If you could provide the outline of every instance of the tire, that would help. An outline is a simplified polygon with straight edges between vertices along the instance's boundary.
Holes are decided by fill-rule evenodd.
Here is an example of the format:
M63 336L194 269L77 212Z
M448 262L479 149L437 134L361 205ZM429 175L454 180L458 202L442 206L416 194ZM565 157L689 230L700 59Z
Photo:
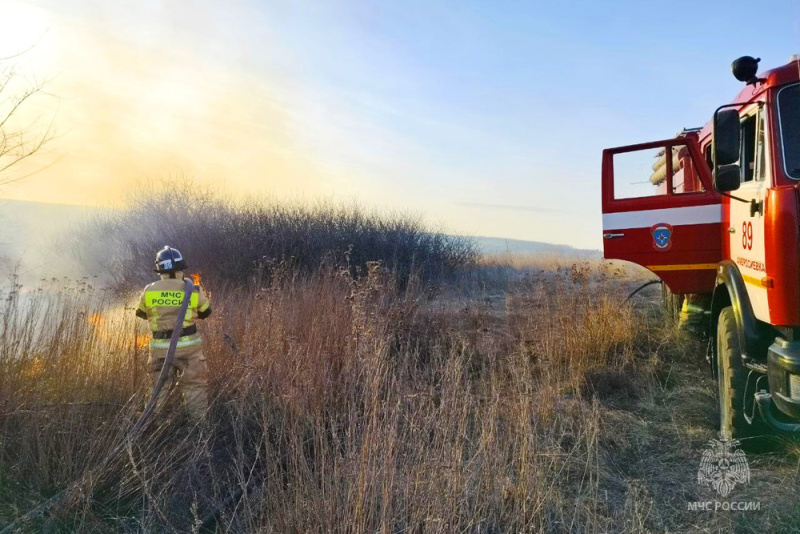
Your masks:
M725 439L740 439L752 437L763 432L763 426L760 422L760 417L756 417L753 425L749 424L744 416L744 397L748 373L742 362L739 335L734 312L732 307L725 307L721 312L718 319L716 352L717 376L719 391L720 415L720 436Z

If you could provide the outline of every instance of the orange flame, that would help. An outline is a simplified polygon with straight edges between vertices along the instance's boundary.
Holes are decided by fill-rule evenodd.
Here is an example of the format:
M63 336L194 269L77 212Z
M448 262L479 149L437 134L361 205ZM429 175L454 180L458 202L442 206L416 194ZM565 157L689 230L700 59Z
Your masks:
M98 328L102 329L105 322L105 318L101 314L93 313L87 316L86 322Z
M31 363L30 367L27 372L28 376L33 377L38 376L41 372L43 367L40 359L37 355Z
M106 326L106 317L98 313L92 313L87 316L86 320L87 324L92 325L95 334L101 341L109 341L111 337L111 334ZM134 334L131 339L133 346L137 349L143 349L149 346L149 336L145 335Z
M144 335L138 335L134 337L134 347L137 349L143 349L149 347L149 340L148 336Z
M200 272L198 272L191 275L194 285L199 286L201 285L202 280L202 276ZM211 292L204 288L207 298L211 299Z

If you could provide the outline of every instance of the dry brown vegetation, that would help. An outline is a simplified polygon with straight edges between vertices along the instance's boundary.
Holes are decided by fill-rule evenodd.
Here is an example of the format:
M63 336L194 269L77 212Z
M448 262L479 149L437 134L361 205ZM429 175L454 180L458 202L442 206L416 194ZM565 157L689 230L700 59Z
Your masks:
M379 261L394 272L399 282L405 283L413 273L427 282L450 278L457 271L475 263L479 255L471 240L431 230L417 213L368 209L355 203L339 203L322 199L315 202L280 202L269 197L234 199L198 185L186 177L172 180L144 184L130 196L127 208L98 213L72 235L64 253L76 256L87 272L109 276L117 288L129 290L149 281L146 265L152 265L154 252L167 244L180 250L190 260L190 266L202 266L203 278L221 288L223 284L239 286L270 276L273 267L290 262L304 275L324 264L348 267L352 275L362 275L368 262Z
M773 531L794 529L798 456L793 450L751 458L753 483L736 495L739 500L762 500L761 512L687 512L687 502L711 497L711 491L696 485L696 470L705 441L714 435L714 388L702 364L705 346L678 333L646 294L629 306L623 299L639 283L613 264L598 262L543 268L493 264L465 274L459 284L436 286L409 283L400 292L391 272L372 262L365 277L355 278L345 269L321 268L304 277L286 264L257 286L211 291L216 313L201 327L212 372L213 401L208 429L191 427L181 412L178 397L116 461L95 469L137 415L147 393L143 324L85 281L64 290L58 281L34 293L15 286L5 293L0 344L0 525L12 521L63 487L80 487L47 513L23 524L23 531L132 532L514 532Z

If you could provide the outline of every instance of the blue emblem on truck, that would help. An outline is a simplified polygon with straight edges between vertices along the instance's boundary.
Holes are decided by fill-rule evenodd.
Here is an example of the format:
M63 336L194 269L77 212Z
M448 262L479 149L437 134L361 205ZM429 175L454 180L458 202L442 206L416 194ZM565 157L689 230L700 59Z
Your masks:
M672 226L666 223L658 223L650 228L653 239L653 248L658 251L664 252L670 249L672 245L671 236L672 238Z

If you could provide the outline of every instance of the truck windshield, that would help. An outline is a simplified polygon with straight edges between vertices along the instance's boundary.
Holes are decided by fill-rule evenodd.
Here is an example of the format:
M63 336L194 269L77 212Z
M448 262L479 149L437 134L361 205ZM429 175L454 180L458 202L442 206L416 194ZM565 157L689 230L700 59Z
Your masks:
M778 103L785 170L791 178L800 179L800 85L793 85L780 90L778 97Z

